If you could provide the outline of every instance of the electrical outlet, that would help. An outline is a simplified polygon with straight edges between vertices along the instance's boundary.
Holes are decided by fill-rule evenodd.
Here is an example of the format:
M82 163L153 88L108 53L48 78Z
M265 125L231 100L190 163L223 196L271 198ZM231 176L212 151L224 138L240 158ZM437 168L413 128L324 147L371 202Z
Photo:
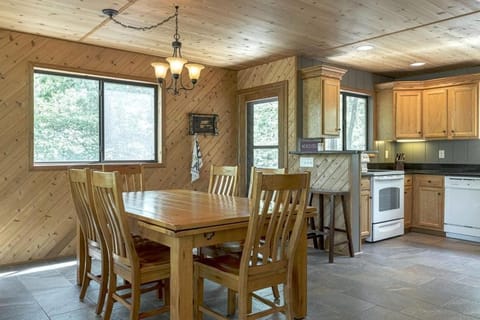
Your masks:
M439 159L444 159L445 157L445 150L439 150L438 155Z
M314 166L314 158L312 157L300 157L300 167L311 168L315 167Z
M385 159L388 159L389 157L389 150L385 150Z

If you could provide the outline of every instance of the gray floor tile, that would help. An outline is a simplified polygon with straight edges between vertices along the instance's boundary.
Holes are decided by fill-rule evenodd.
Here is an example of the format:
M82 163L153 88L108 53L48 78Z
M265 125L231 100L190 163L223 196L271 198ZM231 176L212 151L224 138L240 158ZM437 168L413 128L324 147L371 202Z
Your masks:
M480 265L479 261L480 245L463 241L409 232L405 236L374 243L363 244L362 253L353 258L337 255L333 264L328 264L328 256L324 251L308 248L308 311L307 320L434 320L452 319L467 320L480 319ZM52 270L32 269L54 264L42 262L23 266L0 267L0 320L96 320L102 318L94 313L99 286L92 281L84 302L79 301L79 288L76 284L76 265ZM226 290L207 282L205 295L207 303L224 312L226 308ZM142 309L162 305L153 292L142 297ZM128 310L121 305L115 304L112 319L128 319ZM156 320L169 320L169 314L163 314L149 319ZM286 319L283 315L273 315L264 319L275 320ZM271 296L271 288L262 291L263 295ZM253 308L261 308L260 304L255 303ZM98 263L94 263L93 269L98 268ZM205 315L204 320L212 319Z

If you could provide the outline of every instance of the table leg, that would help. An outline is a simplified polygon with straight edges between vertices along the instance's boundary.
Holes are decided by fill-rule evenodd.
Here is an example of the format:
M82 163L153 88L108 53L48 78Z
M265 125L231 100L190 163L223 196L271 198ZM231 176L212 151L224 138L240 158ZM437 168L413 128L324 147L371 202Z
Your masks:
M295 319L302 319L306 317L307 311L307 236L306 238L307 230L307 223L304 223L302 234L306 235L300 238L298 248L295 255L295 260L293 274L293 286L292 291L294 299L293 302L293 311Z
M193 242L192 238L186 237L175 238L170 249L171 264L170 287L170 319L175 320L193 319L193 257L192 253L193 247Z

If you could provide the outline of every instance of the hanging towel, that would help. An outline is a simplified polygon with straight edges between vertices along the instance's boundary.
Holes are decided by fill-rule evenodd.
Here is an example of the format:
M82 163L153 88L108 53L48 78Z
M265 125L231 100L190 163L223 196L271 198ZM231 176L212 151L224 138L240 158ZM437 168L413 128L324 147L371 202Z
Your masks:
M203 165L202 156L198 140L197 134L194 135L193 146L192 159L191 170L191 174L192 178L191 179L192 183L200 178L200 169Z

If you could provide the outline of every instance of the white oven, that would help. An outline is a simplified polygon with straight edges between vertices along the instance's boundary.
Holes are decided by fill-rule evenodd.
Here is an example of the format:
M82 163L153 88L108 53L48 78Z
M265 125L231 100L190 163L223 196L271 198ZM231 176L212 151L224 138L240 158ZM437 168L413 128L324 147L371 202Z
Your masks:
M372 171L371 186L372 208L371 215L372 226L370 236L365 240L373 242L397 236L404 234L404 171L379 171Z

